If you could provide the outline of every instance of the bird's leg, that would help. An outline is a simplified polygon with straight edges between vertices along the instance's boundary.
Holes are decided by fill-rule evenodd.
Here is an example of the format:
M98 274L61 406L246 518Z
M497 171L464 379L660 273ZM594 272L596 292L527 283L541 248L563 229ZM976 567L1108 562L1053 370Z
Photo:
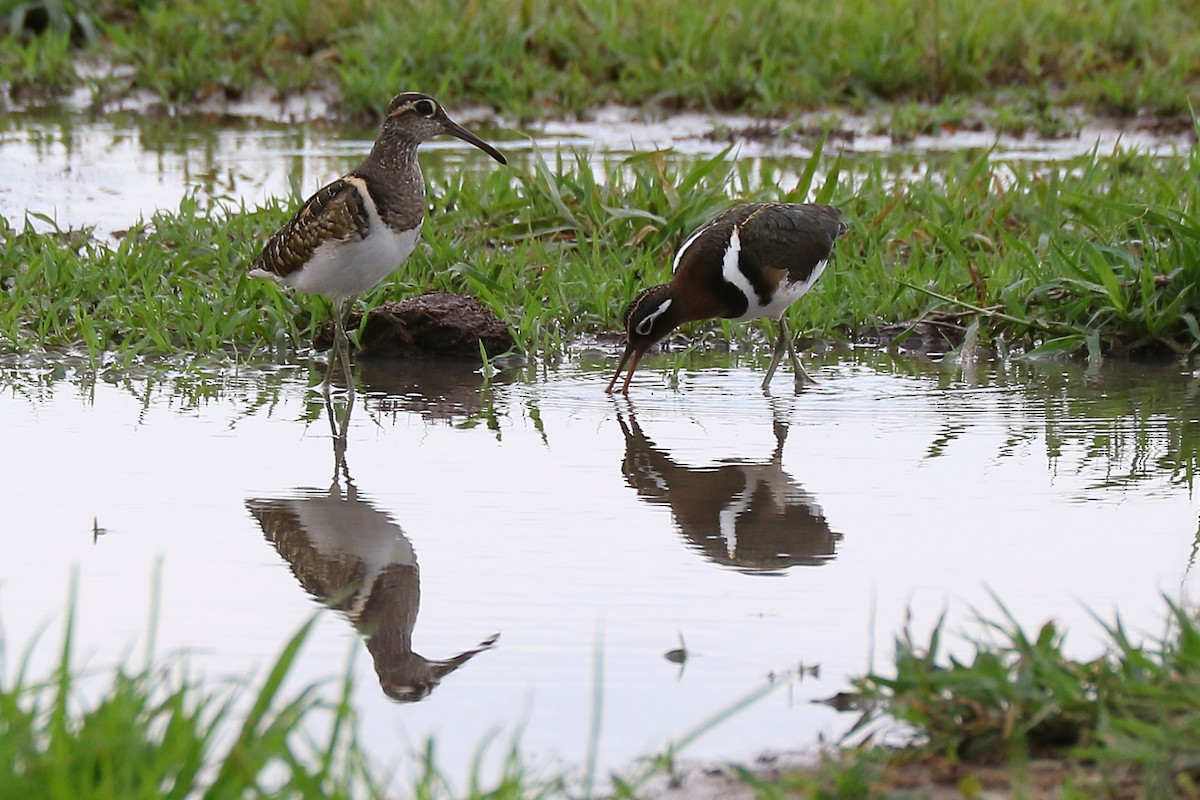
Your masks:
M355 382L351 368L349 337L346 330L349 320L350 314L357 299L357 294L346 299L344 308L343 319L343 362L345 373L346 387L348 395L348 403L352 403L355 395Z
M787 328L782 318L779 321L779 333L775 345L773 356L762 385L764 392L768 387L771 380L782 359L785 348L791 351L791 344L787 334ZM795 362L794 350L792 351L793 364Z
M351 296L344 299L340 308L336 311L334 341L326 376L324 391L328 392L335 360L340 358L342 365L345 384L349 402L353 402L355 391L354 382L350 359L349 338L346 329L356 296Z
M787 347L793 368L794 372L796 387L801 387L806 383L816 383L815 379L804 369L802 362L795 350L793 338L789 334L787 337ZM784 324L781 318L781 326Z
M335 314L335 330L332 345L328 356L327 367L322 387L322 393L328 399L330 395L332 374L336 363L339 358L340 343L345 339L345 334L342 328L342 320L340 314Z
M778 322L779 326L779 333L775 345L773 356L761 388L766 391L772 378L782 359L783 354L786 349L795 377L795 384L798 389L807 383L816 383L815 379L805 370L795 348L785 320L781 317Z

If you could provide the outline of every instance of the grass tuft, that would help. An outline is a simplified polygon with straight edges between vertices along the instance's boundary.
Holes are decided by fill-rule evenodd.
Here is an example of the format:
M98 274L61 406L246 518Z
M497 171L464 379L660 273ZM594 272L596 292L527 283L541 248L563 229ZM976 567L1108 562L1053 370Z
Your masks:
M1200 627L1195 611L1168 600L1166 629L1160 637L1134 637L1119 620L1105 627L1109 641L1103 656L1080 662L1064 655L1065 635L1051 622L1028 634L1001 604L999 621L982 620L989 637L972 642L967 657L944 656L944 618L920 644L907 627L897 639L891 674L869 673L851 683L859 719L846 742L895 720L906 726L909 744L901 748L864 745L830 751L816 768L768 776L740 766L732 771L758 797L871 798L909 796L914 787L954 786L962 796L975 797L999 782L1023 796L1166 798L1193 796L1200 777ZM74 597L72 593L57 667L45 681L28 676L29 649L13 680L0 675L0 796L7 798L242 798L246 797L341 798L383 797L386 792L360 747L354 717L350 666L334 700L314 684L291 694L283 687L315 620L303 625L286 643L260 682L212 690L191 679L183 660L154 664L151 646L143 669L117 667L103 692L73 671ZM496 800L534 800L577 795L577 784L566 776L536 777L513 739L495 778L482 778L484 756L494 741L482 742L463 791L456 790L438 766L434 741L416 755L419 769L410 795L425 800L447 797ZM691 742L791 679L774 679L711 715L657 756L645 758L626 775L610 775L611 797L639 797L654 780L675 786L683 777L677 755ZM590 764L581 784L586 797L595 794ZM1035 763L1042 769L1036 791L1029 781Z
M1002 621L984 623L999 641L974 643L973 654L964 660L943 655L944 619L934 626L927 642L917 643L907 629L896 640L894 675L871 673L854 682L856 699L862 709L851 738L887 719L901 722L910 730L910 744L900 758L937 757L952 763L987 764L1020 764L1031 758L1056 758L1083 765L1096 765L1105 781L1132 774L1139 777L1144 798L1190 796L1200 778L1200 624L1193 610L1169 601L1167 629L1159 639L1136 642L1119 620L1106 627L1109 639L1107 653L1091 661L1076 661L1064 655L1064 635L1050 622L1031 635L1001 605Z
M382 797L382 792L365 769L357 745L347 679L340 702L330 705L321 700L317 686L308 686L289 699L281 690L312 625L312 619L288 641L260 686L212 691L191 679L183 662L152 664L133 670L123 664L113 671L110 684L101 693L73 671L74 603L71 599L57 668L51 681L30 682L23 667L10 685L0 681L0 795L6 798L232 798L277 795L279 785L288 786L288 796L302 798ZM250 706L231 745L222 745L223 733L248 698ZM319 744L307 736L317 716L331 717L328 739Z

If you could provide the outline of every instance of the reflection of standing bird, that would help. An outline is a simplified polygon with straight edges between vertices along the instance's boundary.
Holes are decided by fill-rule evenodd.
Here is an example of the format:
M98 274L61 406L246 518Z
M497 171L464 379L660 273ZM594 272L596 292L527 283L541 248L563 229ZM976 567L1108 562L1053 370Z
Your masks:
M301 490L288 499L251 499L245 503L262 528L264 535L287 562L302 587L317 599L344 614L364 636L383 690L392 699L408 702L427 697L443 678L479 653L493 646L499 635L493 635L467 651L446 660L429 660L412 650L412 636L420 604L420 577L414 549L402 530L388 516L360 498L351 483L344 494L336 483L330 491Z
M622 467L628 483L648 502L668 505L681 532L692 546L713 562L756 573L771 572L798 565L820 566L834 559L841 534L832 531L815 499L782 470L782 452L786 437L786 425L775 422L776 447L769 462L727 461L714 468L690 468L677 463L644 434L633 415L628 422L617 416L625 437L626 453Z
M250 276L270 279L303 292L330 296L335 306L335 337L324 386L328 389L334 363L340 356L345 370L348 391L353 391L345 324L355 298L383 280L409 257L420 236L425 204L425 187L417 156L418 144L438 134L452 135L481 149L503 165L507 162L500 152L450 119L437 101L425 94L409 92L398 95L390 102L376 142L368 156L356 169L313 194L287 224L273 235L250 267Z
M810 378L800 364L783 318L785 311L813 286L826 266L836 240L848 229L836 207L809 204L753 203L733 207L705 223L685 240L674 259L674 272L670 283L644 289L627 308L624 318L628 342L617 369L606 390L610 393L628 361L629 367L621 392L627 394L634 371L645 352L681 324L707 318L724 318L743 321L766 317L778 319L780 329L772 360L762 385L765 390L787 349L798 382Z

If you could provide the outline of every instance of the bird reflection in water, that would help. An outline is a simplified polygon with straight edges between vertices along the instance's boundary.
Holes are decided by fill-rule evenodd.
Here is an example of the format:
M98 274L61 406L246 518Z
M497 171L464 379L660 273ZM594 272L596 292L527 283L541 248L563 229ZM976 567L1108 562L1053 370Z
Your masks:
M626 450L622 468L627 481L647 503L667 505L688 544L713 562L751 573L775 573L792 566L820 566L834 559L841 533L832 532L816 499L793 480L782 468L782 454L789 426L776 415L773 425L777 445L768 461L726 460L713 467L693 468L678 463L643 432L631 407L627 417L618 410L617 418L625 437Z
M412 651L412 635L420 604L419 570L414 548L399 526L386 514L361 497L350 476L346 460L346 439L352 405L348 404L339 424L331 402L325 399L334 443L334 476L329 490L299 489L286 498L249 499L245 504L271 543L288 564L299 583L313 597L344 615L364 637L384 693L396 701L411 702L426 698L443 679L479 653L494 646L500 634L492 635L473 647L447 660L432 660Z

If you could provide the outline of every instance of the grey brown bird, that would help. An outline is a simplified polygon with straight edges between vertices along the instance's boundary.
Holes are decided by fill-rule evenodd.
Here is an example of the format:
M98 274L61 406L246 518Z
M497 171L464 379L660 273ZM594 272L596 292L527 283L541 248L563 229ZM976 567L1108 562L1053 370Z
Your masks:
M762 385L765 391L781 361L784 350L788 352L798 383L810 378L799 362L783 316L787 309L811 288L827 266L836 240L848 230L839 210L826 204L754 203L735 206L713 217L686 238L675 257L671 282L644 289L626 309L624 319L628 343L606 391L611 393L626 364L629 368L620 392L627 394L634 371L645 352L682 323L719 317L742 322L768 316L780 322L774 354Z
M408 258L420 237L425 205L425 187L417 156L418 145L439 134L450 134L479 148L503 165L508 162L497 149L451 120L436 99L422 93L408 92L397 95L389 104L378 137L370 153L358 167L313 194L286 225L273 235L248 270L252 277L269 279L302 292L330 296L335 308L335 337L323 388L328 391L335 360L342 359L348 392L354 392L345 324L356 297L381 282Z

